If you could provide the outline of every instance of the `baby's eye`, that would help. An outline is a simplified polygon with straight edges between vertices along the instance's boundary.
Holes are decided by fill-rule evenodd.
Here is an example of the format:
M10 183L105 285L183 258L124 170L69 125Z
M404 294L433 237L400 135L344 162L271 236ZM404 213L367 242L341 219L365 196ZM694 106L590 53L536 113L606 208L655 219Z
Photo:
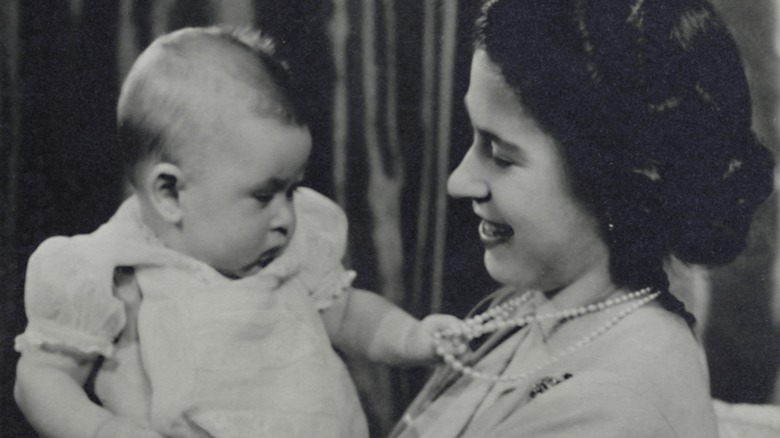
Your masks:
M274 198L274 194L257 194L252 196L259 202L264 205L266 205L270 203L273 199Z

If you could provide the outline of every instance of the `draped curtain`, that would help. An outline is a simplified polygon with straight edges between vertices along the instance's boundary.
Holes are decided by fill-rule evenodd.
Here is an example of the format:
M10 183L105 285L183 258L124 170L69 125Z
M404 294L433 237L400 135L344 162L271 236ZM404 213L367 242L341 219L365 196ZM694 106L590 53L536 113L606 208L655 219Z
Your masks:
M355 285L381 294L417 316L443 311L460 315L495 286L483 269L475 222L468 202L446 199L446 177L471 142L471 132L462 102L468 80L471 28L477 1L427 0L126 0L107 2L103 0L3 0L0 4L0 217L0 383L0 431L14 437L34 436L14 406L11 391L16 355L12 349L13 337L24 329L22 294L25 262L34 248L48 235L90 232L111 215L121 199L121 164L113 157L115 107L119 84L135 58L158 35L181 27L223 23L260 26L276 38L281 49L293 54L292 67L300 75L302 91L310 97L314 146L305 182L343 205L351 223L346 263L359 273ZM771 311L775 287L776 209L774 200L763 207L747 253L732 265L710 272L682 268L675 276L680 288L697 291L686 300L704 322L699 327L708 349L716 395L731 401L769 402L780 356L779 310ZM773 39L777 8L773 0L757 0L748 7L737 0L716 0L743 47L756 103L756 128L774 148L777 144L777 45ZM372 436L383 437L420 387L428 372L424 369L395 370L347 358L371 422Z

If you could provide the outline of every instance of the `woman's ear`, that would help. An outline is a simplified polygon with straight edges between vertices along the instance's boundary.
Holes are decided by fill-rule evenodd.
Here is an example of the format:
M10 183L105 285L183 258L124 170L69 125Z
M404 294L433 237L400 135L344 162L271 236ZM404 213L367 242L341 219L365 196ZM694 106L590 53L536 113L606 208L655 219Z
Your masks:
M173 224L177 224L181 222L183 216L179 196L181 190L185 182L183 173L179 167L173 164L164 162L154 164L148 173L145 183L149 199L153 207L166 222Z

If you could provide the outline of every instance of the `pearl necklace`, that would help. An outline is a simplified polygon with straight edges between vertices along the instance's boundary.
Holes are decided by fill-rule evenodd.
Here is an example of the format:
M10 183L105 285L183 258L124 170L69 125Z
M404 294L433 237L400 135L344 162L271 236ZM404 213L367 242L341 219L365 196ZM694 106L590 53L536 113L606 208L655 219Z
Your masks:
M466 328L458 331L450 330L437 333L434 338L437 345L436 352L452 369L472 378L497 382L518 382L524 380L544 368L577 351L609 330L621 320L630 314L658 297L660 292L651 292L652 288L646 288L594 304L540 315L532 314L515 318L507 318L511 312L530 299L532 291L490 309L484 313L465 320ZM529 323L552 319L570 319L604 310L632 300L635 302L610 319L602 326L589 333L567 348L551 356L547 361L532 369L523 373L504 376L484 373L464 363L444 347L445 339L456 347L464 347L466 343L485 334L514 327L523 327Z

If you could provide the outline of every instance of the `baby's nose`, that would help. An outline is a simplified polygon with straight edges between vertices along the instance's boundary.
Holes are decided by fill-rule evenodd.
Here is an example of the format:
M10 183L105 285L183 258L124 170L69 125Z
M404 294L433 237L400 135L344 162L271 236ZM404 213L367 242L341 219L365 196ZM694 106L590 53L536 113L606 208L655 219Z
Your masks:
M280 232L286 235L290 234L293 229L296 219L294 205L291 199L289 199L285 196L281 196L278 200L278 204L275 213L272 224L272 229Z

